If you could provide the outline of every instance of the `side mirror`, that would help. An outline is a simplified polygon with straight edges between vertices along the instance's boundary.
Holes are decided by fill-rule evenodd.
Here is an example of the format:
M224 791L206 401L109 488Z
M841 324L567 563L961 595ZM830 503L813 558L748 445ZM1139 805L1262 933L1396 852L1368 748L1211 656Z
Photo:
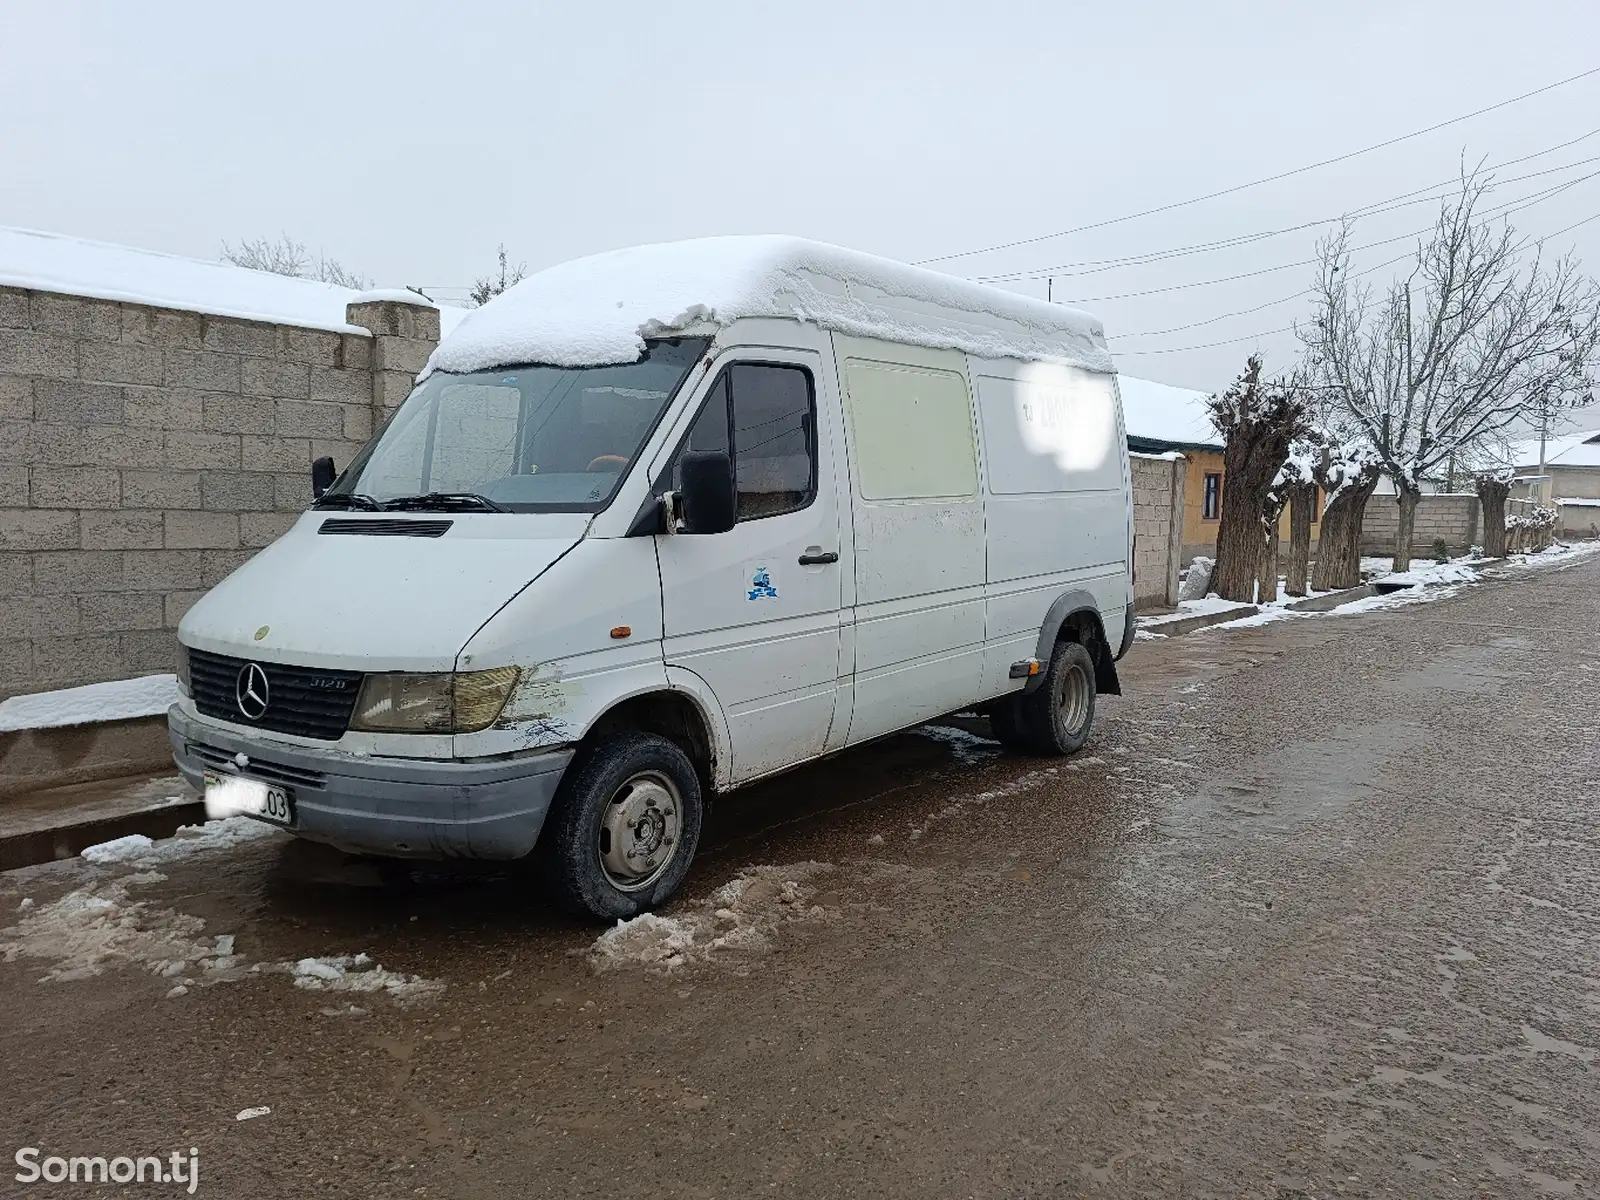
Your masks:
M716 534L733 529L736 517L733 472L729 455L722 451L686 452L680 461L681 486L678 494L682 509L684 532L694 534Z
M312 486L314 499L320 498L332 485L336 478L337 473L334 461L331 456L325 456L315 459L312 465Z

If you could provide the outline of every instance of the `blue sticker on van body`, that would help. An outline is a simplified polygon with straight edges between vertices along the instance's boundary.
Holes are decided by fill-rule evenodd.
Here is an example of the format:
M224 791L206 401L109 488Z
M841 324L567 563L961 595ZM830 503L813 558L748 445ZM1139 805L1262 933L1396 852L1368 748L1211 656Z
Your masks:
M778 593L771 581L768 569L762 566L754 571L751 581L751 586L746 599L752 601L765 598L778 598Z

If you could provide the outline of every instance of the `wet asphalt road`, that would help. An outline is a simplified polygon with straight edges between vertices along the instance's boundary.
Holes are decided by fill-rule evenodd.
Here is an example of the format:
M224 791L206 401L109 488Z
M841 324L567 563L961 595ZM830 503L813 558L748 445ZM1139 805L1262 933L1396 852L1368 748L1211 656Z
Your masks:
M1600 556L1394 611L1139 642L1123 666L1127 698L1103 700L1091 746L1070 763L1012 758L959 734L899 737L726 800L713 814L678 919L705 932L748 924L765 943L691 953L683 966L595 969L589 951L597 932L553 915L515 877L421 876L397 891L360 863L276 836L174 860L135 892L134 924L191 914L257 964L364 950L386 967L446 984L436 1003L305 991L281 973L256 973L166 999L172 980L126 965L83 980L37 982L48 961L24 956L0 968L0 1194L114 1194L117 1189L14 1184L10 1156L22 1144L51 1153L140 1154L199 1147L202 1196L1529 1196L1600 1195ZM0 875L0 915L127 873L75 863ZM711 893L754 864L778 864L718 919ZM127 1195L181 1194L181 1187L142 1184ZM272 1114L240 1123L234 1113L259 1104Z

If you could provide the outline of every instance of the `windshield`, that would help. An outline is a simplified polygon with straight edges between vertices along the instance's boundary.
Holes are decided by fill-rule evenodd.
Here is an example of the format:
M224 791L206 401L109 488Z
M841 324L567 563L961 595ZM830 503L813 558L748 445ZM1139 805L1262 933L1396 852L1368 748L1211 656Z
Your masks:
M650 341L642 359L630 364L575 368L534 365L465 374L434 373L418 386L318 504L336 507L339 497L367 497L381 505L406 498L449 499L477 495L508 511L599 511L606 506L671 399L708 344L704 337Z

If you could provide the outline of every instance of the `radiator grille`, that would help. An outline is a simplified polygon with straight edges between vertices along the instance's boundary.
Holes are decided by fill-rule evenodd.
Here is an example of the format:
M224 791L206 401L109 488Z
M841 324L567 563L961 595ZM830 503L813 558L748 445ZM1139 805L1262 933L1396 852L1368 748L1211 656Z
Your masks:
M195 706L202 715L238 724L314 739L338 740L348 727L362 679L361 673L263 662L257 664L264 672L267 685L267 708L253 719L238 704L239 678L252 661L189 649L190 681Z

